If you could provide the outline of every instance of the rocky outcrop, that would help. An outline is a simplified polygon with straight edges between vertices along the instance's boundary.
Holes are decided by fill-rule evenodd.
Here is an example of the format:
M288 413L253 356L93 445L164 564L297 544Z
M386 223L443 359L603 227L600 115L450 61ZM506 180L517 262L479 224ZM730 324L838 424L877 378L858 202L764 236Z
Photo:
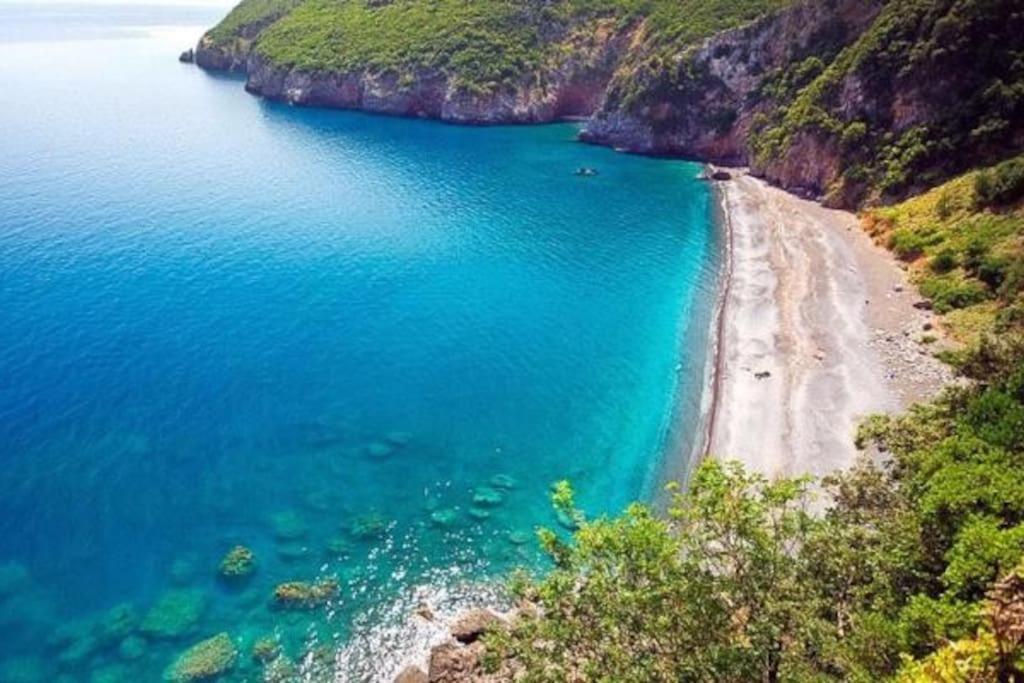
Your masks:
M583 130L581 139L636 152L673 155L731 164L746 164L750 157L746 139L754 117L767 106L760 94L767 80L784 67L826 50L833 52L856 38L877 16L882 0L814 0L801 3L740 28L720 33L666 62L664 56L633 55L630 64L616 75L601 106Z
M486 89L469 88L442 70L425 68L401 75L392 70L361 69L347 72L310 71L273 63L256 50L248 55L243 69L248 73L246 89L253 94L298 105L352 109L396 115L437 119L468 124L535 123L590 115L597 107L629 41L630 31L618 28L609 22L598 22L560 38L565 49L554 51L558 56L537 70L523 74L519 79ZM230 70L242 68L234 60L240 52L229 55L215 57Z

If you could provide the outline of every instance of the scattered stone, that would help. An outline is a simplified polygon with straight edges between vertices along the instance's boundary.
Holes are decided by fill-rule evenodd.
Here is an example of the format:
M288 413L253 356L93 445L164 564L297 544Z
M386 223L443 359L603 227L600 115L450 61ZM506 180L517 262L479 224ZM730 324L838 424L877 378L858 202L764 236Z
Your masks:
M237 545L227 552L219 566L219 576L223 579L230 582L241 582L251 577L256 568L255 556L252 550L245 546Z
M451 626L450 631L453 638L462 643L467 644L475 642L486 632L501 622L500 618L491 611L484 609L472 609L459 616Z
M917 301L912 304L915 309L922 310L931 311L933 308L933 302L927 299L922 299Z
M491 486L497 489L510 490L517 487L518 483L511 475L500 473L502 474L497 474L490 478L490 482Z
M143 638L133 635L124 639L118 646L118 653L121 658L129 661L138 659L144 656L146 651L146 642Z
M421 670L418 666L411 665L403 669L394 680L394 683L428 683L429 679L426 673Z
M191 48L182 52L179 56L179 61L182 63L193 63L195 58L194 50Z
M420 617L429 622L434 621L435 615L433 611L427 603L420 603L415 610L415 614Z
M312 582L293 581L280 584L275 588L273 598L275 606L281 609L296 610L309 610L325 604L339 595L340 589L337 580L330 578Z
M933 324L930 322L926 322L922 325L922 329L925 331L931 331L933 328Z
M903 292L904 288L902 284L898 283L894 285L893 290L898 293Z
M282 540L293 540L304 537L308 532L308 527L299 515L293 511L289 510L274 514L271 520L274 534L277 539Z
M771 375L770 371L764 370L766 371L761 371L755 372L754 376L758 380L769 378Z
M205 602L202 594L192 590L175 590L164 594L147 613L141 622L140 631L146 636L156 639L174 639L184 637L194 630L205 609Z
M489 486L480 486L474 489L472 500L474 504L481 506L493 506L500 505L503 501L503 494L496 489Z
M172 683L189 683L195 681L208 681L223 675L234 667L238 657L238 652L229 635L222 632L193 646L180 655L165 673L164 679Z

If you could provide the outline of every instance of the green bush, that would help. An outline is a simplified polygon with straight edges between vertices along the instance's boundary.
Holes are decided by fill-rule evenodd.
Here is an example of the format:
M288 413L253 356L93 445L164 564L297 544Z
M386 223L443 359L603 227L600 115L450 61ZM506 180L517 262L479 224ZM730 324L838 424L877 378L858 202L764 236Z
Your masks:
M948 273L958 266L958 261L956 252L949 248L942 250L933 257L929 264L930 269L935 273L940 274Z
M1024 158L1014 158L999 164L992 168L981 171L976 174L974 188L978 204L983 207L1005 205L1015 202L1024 196Z

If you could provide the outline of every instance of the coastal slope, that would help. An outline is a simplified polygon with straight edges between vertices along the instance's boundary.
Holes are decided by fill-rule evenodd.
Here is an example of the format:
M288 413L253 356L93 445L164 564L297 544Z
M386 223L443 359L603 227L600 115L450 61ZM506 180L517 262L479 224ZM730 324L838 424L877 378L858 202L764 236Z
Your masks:
M859 421L871 413L892 411L931 396L948 378L948 371L921 341L924 329L932 327L932 313L913 307L917 300L897 263L861 230L855 215L796 197L745 173L718 185L729 232L730 269L724 295L708 451L713 455L743 461L749 468L770 475L812 474L819 476L852 465L858 456L853 437Z

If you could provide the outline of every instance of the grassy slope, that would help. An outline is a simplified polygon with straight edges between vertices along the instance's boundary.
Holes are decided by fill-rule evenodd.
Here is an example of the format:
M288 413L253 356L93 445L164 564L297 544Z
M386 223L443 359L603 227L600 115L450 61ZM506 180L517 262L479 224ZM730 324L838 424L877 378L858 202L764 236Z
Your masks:
M1024 190L1024 156L987 170L968 173L898 205L870 210L864 217L868 230L903 259L909 262L913 278L923 294L932 299L939 313L944 313L951 332L960 341L975 342L981 333L989 331L1003 332L1020 324L1024 311L1021 292L1024 287L1024 209L1019 196ZM984 197L985 182L1000 182L1007 188L1006 197L993 199Z
M237 37L246 27L272 21L276 18L282 16L301 2L301 0L243 0L235 6L223 20L208 33L208 37L216 44L227 44Z

